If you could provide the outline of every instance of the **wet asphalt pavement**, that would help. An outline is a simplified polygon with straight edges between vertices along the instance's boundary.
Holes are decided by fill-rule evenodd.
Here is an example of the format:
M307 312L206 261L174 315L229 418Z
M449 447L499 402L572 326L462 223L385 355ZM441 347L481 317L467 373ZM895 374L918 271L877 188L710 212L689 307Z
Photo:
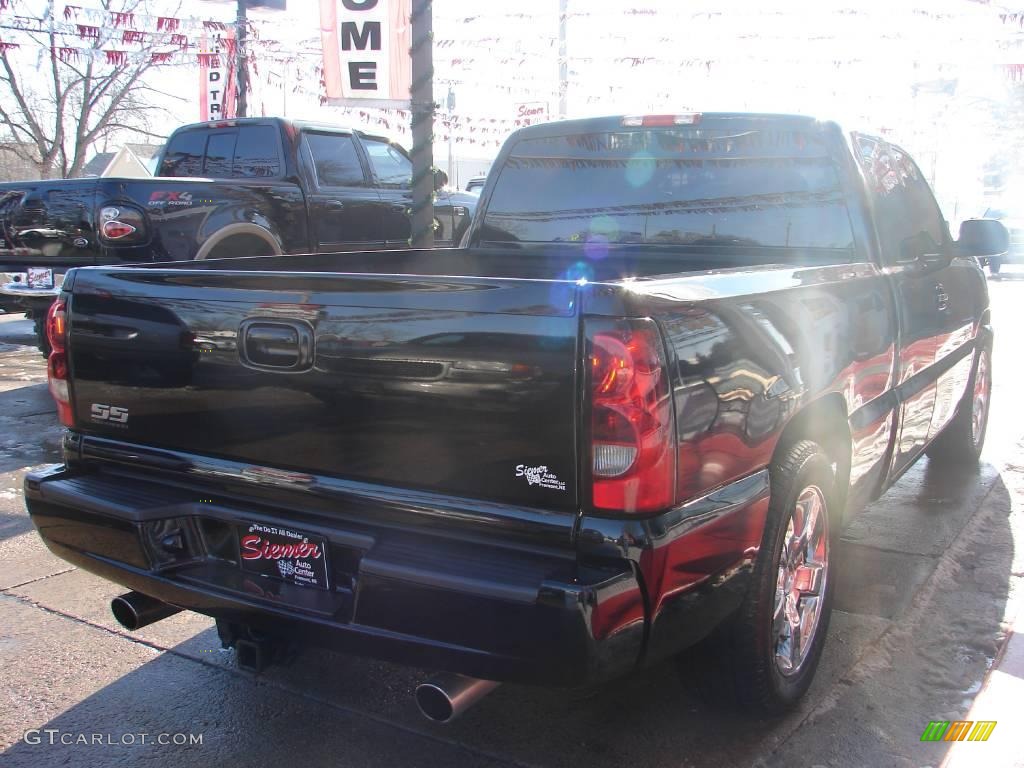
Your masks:
M707 708L683 686L669 663L594 691L556 691L504 685L454 725L434 726L418 716L411 690L428 672L308 649L291 664L256 677L237 668L232 653L221 651L211 619L182 613L132 634L121 629L108 613L109 600L123 590L55 559L39 542L24 511L21 484L25 470L57 460L60 433L45 384L45 365L33 345L30 323L18 317L0 317L0 766L318 766L625 766L938 766L947 746L919 741L927 722L963 718L1019 607L1024 564L1024 401L1016 386L1024 377L1019 335L1024 323L1024 278L990 282L997 338L994 360L995 395L983 467L977 470L938 473L923 459L890 492L855 519L842 538L836 610L821 667L810 693L796 713L768 721ZM1024 724L1021 710L1002 712L992 739L1015 739Z

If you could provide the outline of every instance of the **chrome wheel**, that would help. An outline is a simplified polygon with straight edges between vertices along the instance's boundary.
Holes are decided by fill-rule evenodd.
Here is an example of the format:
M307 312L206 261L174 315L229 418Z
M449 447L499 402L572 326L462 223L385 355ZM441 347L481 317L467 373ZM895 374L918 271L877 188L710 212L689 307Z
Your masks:
M775 663L780 673L786 676L794 675L800 670L812 646L818 626L827 585L829 557L828 512L824 495L819 487L813 485L804 489L795 503L778 555L778 569L772 625Z
M989 405L991 384L990 380L988 360L989 353L983 349L978 359L975 375L972 408L971 435L975 447L979 445L984 436Z

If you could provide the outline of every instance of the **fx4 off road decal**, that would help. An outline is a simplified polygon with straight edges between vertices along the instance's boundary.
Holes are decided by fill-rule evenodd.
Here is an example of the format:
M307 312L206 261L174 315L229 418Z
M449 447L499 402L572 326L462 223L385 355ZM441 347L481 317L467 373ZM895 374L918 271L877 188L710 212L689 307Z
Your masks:
M150 197L148 205L153 206L182 207L192 206L193 202L193 197L190 192L166 191L158 191L153 191Z

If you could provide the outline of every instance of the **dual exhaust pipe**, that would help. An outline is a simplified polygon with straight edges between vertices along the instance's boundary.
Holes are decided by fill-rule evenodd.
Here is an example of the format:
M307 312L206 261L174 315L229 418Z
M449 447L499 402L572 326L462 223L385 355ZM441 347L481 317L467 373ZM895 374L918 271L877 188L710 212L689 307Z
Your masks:
M434 722L445 723L453 721L497 688L501 684L494 681L479 679L453 673L442 673L417 686L415 692L415 700L420 711L426 718ZM180 612L182 609L138 592L129 592L112 600L111 609L115 618L121 626L131 631L137 630Z

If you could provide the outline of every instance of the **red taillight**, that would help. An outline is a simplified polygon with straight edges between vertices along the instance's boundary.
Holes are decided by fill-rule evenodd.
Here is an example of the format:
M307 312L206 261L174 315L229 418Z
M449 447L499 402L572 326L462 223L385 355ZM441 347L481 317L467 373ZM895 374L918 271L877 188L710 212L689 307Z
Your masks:
M109 240L115 240L124 238L135 233L137 228L129 224L116 220L110 220L104 222L102 226L102 233L105 238Z
M593 506L600 510L637 514L661 511L673 505L675 494L675 452L673 448L672 412L667 372L659 334L652 321L634 321L628 324L617 324L608 330L596 330L589 337L589 381L591 404L590 446Z
M45 328L48 341L52 350L61 352L65 352L66 326L66 303L61 299L57 299L51 304L46 317Z
M60 422L63 426L74 427L74 420L68 382L69 376L66 347L67 343L67 319L66 304L63 299L57 299L48 310L46 320L46 331L51 350L48 360L48 382L49 390L56 403Z

